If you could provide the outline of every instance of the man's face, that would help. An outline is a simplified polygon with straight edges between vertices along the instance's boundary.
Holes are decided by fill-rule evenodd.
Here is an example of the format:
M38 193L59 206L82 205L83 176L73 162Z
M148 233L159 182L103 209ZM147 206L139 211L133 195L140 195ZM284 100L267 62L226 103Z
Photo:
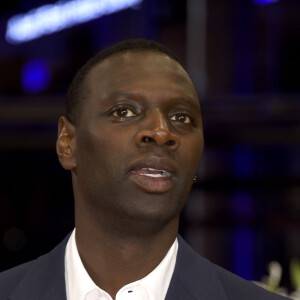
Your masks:
M75 149L76 166L73 171L73 180L76 206L86 208L95 216L100 218L107 217L124 220L167 221L178 216L188 196L203 149L203 140L202 125L197 95L189 77L177 62L162 54L148 51L129 51L113 55L97 65L90 72L85 81L87 96L83 103L75 135L76 144Z

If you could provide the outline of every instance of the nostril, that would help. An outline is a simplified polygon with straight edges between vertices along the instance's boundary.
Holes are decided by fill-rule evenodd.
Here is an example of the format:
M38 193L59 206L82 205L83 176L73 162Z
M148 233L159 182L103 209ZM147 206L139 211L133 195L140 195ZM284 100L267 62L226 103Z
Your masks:
M148 136L143 136L141 140L142 143L148 143L157 142L156 139ZM173 140L169 140L164 143L161 143L166 145L169 146L173 146L177 143Z
M175 145L175 141L174 140L170 140L166 142L166 145L171 146Z
M145 135L142 139L142 142L145 143L151 143L153 140L153 138L146 136Z

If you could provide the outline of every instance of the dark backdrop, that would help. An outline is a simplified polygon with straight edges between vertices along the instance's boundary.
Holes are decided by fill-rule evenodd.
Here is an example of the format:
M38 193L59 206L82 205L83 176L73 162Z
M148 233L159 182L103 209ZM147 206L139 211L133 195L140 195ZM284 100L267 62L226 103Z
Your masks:
M262 5L262 1L240 0L220 1L189 0L185 1L157 0L145 0L137 6L21 44L9 44L5 39L5 32L8 19L18 13L24 13L46 3L39 0L24 1L12 0L1 5L0 12L0 239L0 271L34 258L55 246L73 227L73 203L70 174L60 167L55 152L57 119L64 112L64 95L74 73L94 53L122 39L139 37L154 39L167 45L175 51L191 74L198 90L202 106L206 144L202 161L198 171L198 181L193 188L188 204L183 213L180 232L198 251L213 261L247 279L260 280L265 273L268 261L278 260L284 267L283 285L289 286L288 264L291 258L300 256L300 150L300 105L299 98L300 2L296 0L282 0Z

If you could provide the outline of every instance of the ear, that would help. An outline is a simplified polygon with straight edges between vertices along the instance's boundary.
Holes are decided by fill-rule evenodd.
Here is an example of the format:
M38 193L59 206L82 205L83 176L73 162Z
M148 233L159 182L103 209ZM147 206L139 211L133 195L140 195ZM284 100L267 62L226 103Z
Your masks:
M63 116L59 118L58 127L58 136L56 145L56 149L59 160L63 168L67 170L71 170L75 168L76 167L75 150L75 126L65 117Z

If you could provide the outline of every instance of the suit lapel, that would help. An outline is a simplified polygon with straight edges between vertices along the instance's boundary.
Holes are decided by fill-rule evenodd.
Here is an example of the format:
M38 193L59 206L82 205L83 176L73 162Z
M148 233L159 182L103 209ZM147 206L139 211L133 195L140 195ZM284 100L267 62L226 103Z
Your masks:
M179 236L178 237L179 246L176 263L174 272L165 300L174 300L178 299L182 300L211 299L226 300L228 299L225 294L213 264L199 255Z
M69 236L67 236L62 243L61 243L53 250L49 253L38 258L32 264L8 299L13 300L54 300L66 300L65 275L64 261L65 249Z

